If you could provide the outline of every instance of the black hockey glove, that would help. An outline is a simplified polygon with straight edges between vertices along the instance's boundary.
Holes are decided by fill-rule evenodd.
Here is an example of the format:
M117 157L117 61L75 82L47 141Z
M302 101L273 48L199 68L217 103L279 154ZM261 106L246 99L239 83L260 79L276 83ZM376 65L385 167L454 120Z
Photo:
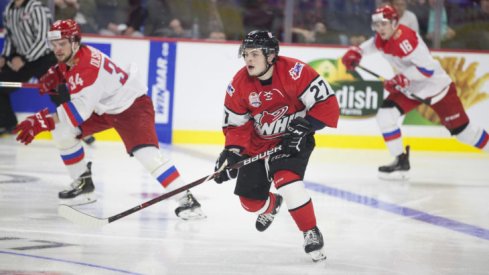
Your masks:
M221 153L219 157L216 162L214 171L218 171L224 164L227 168L228 167L242 160L244 156L241 156L239 152L240 150L236 148L230 149L224 149ZM238 169L225 169L220 173L214 177L214 181L219 184L228 180L236 178L238 173ZM224 163L227 161L227 163L225 164Z
M62 104L71 100L70 94L66 83L62 83L58 85L56 90L52 90L50 94L49 95L52 101L56 106L57 107Z
M314 129L310 122L301 117L297 117L291 121L287 127L286 134L283 139L281 143L282 147L282 153L292 155L296 154L301 151L306 143L306 136L314 131Z

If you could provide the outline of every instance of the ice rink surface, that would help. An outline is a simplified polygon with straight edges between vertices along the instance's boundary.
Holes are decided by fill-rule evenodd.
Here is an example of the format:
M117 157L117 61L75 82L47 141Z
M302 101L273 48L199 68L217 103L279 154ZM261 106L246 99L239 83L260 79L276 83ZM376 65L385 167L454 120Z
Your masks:
M286 209L282 208L270 228L264 232L255 231L255 215L243 211L233 191L234 181L219 185L213 182L204 183L192 189L208 218L200 221L181 221L174 214L176 201L168 199L98 229L85 228L71 223L57 214L57 192L68 186L70 180L57 151L51 141L35 141L29 146L18 145L11 136L0 138L0 274L287 274L455 274L466 275L489 274L489 155L478 153L436 153L411 150L411 180L407 182L382 181L377 178L377 166L392 161L386 150L317 149L313 154L306 174L305 183L314 203L318 224L324 236L327 261L315 264L302 249L303 238ZM162 188L145 171L135 159L128 157L121 143L99 142L86 150L87 157L93 161L93 175L98 202L77 208L87 213L105 218L129 209L162 193ZM190 182L211 173L221 147L206 145L177 145L161 149L175 161L185 181Z

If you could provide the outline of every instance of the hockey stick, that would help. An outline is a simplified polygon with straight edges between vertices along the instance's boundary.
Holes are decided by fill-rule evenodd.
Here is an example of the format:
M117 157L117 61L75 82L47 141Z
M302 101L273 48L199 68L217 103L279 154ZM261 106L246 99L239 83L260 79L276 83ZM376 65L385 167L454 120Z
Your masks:
M408 96L413 98L425 104L430 105L431 103L432 102L428 99L424 99L419 97L405 89L402 89L401 92ZM364 67L360 65L357 66L357 67L370 74L375 77L379 78L379 80L384 81L385 81L385 78L367 68Z
M201 178L195 181L170 192L166 193L141 204L118 214L105 218L101 218L95 217L77 210L67 205L61 204L58 208L58 213L59 215L76 224L91 227L100 227L113 222L131 214L141 210L191 188L213 179L221 172L225 169L236 169L248 165L261 159L263 159L281 150L280 145L258 155L245 159L230 166L224 167L209 175Z
M0 87L13 88L31 88L36 89L40 87L40 84L36 83L15 82L6 82L0 81Z

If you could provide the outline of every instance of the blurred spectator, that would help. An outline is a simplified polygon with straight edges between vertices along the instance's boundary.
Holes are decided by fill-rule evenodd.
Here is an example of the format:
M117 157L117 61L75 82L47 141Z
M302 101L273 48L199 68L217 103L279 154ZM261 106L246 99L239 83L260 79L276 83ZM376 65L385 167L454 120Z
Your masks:
M79 25L83 33L98 33L98 27L96 21L97 8L96 7L96 0L40 0L44 6L48 7L50 1L53 1L55 8L54 13L55 20L59 20L72 19L76 21Z
M146 14L146 10L142 7L142 0L129 0L129 13L128 18L126 22L126 27L121 33L122 35L131 36L143 36L143 33L141 31Z
M340 33L341 40L341 44L358 45L374 34L371 28L371 13L375 8L377 4L375 0L367 0L363 1L359 0L346 0L344 1L336 1L328 2L328 7L327 24L330 28L332 30Z
M166 37L179 38L192 38L192 30L184 27L184 26L180 20L175 18L170 21L169 26L165 31L162 35Z
M480 8L480 19L484 21L489 21L489 0L480 0L480 4L479 2Z
M274 14L272 10L264 0L252 0L248 1L244 1L243 8L243 24L245 29L244 32L248 33L253 30L269 30L273 33L278 33L273 30L274 22Z
M98 33L98 25L96 20L96 16L97 10L96 0L78 0L79 8L77 13L74 19L79 25L81 29L82 33Z
M413 12L416 16L418 21L419 27L419 32L423 38L424 37L425 37L427 33L428 27L428 21L430 8L428 4L427 0L414 0L409 2L409 10Z
M54 0L55 8L55 20L57 20L74 19L77 13L79 8L79 4L77 0Z
M236 40L241 40L244 33L245 34L243 22L243 18L242 9L237 0L217 0L217 9L222 22L223 27L223 31L227 39ZM280 24L282 18L276 14L274 14L275 18L274 20L274 24Z
M473 21L476 21L489 22L489 0L480 0L479 7L477 10L476 15Z
M453 38L455 35L455 31L451 28L448 25L448 21L447 14L444 4L441 11L440 33L441 41L442 41ZM430 7L428 21L428 27L426 37L427 40L432 41L435 29L436 11L436 1L438 0L428 0L428 3Z
M297 35L297 40L292 42L308 43L329 44L334 44L338 45L340 42L339 34L334 32L329 31L324 23L320 22L316 22L312 30L308 30L300 28L292 28L292 32Z
M210 1L209 6L209 18L208 22L209 28L209 32L213 32L217 33L219 32L223 32L224 26L223 28L223 23L217 7L217 0L208 0Z
M99 33L103 35L118 35L127 28L126 21L128 17L129 11L129 0L96 0L96 5L97 9L96 18L99 25Z
M456 26L464 25L468 23L478 22L482 21L489 21L489 0L479 0L478 3L474 3L471 5L456 5L452 4L449 9L447 9L448 14L450 19L450 23Z
M163 36L167 34L170 22L173 18L172 12L168 3L166 0L148 0L147 5L147 15L144 27L144 34L148 36Z
M142 0L97 0L97 20L100 24L100 28L99 33L103 35L116 35L139 36L143 35L141 31L145 15L145 11L142 5Z
M327 9L328 1L324 0L297 0L294 10L294 26L300 28L307 29L314 25L318 22L322 22L326 18L326 14Z
M212 31L209 35L207 39L207 40L214 41L225 41L226 39L226 34L224 32L218 31Z
M392 5L396 10L399 16L399 23L405 25L419 33L419 27L418 20L415 14L409 10L407 8L407 4L406 0L392 0Z
M480 0L479 5L468 7L460 11L450 13L457 18L453 21L455 25L456 23L455 30L457 34L455 38L450 40L444 41L441 46L445 48L468 49L472 49L489 50L489 0Z
M0 0L0 11L3 15L3 11L5 10L5 8L9 2L9 0ZM0 28L1 28L5 27L3 25L3 20L0 20Z

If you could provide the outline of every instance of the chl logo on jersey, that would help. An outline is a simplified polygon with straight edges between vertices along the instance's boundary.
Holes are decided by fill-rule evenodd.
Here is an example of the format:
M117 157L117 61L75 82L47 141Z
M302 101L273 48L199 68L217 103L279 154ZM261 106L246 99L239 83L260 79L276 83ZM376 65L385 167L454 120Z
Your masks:
M249 96L249 102L250 106L257 108L261 106L262 104L262 100L265 101L269 101L267 102L273 101L276 95L282 98L285 98L284 94L279 90L275 88L271 89L273 90L267 91L255 92L251 92Z
M288 106L284 106L272 112L264 111L262 113L255 116L255 127L257 132L262 138L267 139L272 139L283 134L284 133L289 122L299 114L297 113L290 115L286 115L288 110Z
M259 94L255 92L251 92L249 96L249 104L254 107L257 108L260 106L261 106L262 103L260 99L260 95Z
M296 80L300 78L302 70L303 70L304 66L304 64L299 62L296 62L296 63L293 68L292 67L289 71L290 76L291 74L292 79Z

